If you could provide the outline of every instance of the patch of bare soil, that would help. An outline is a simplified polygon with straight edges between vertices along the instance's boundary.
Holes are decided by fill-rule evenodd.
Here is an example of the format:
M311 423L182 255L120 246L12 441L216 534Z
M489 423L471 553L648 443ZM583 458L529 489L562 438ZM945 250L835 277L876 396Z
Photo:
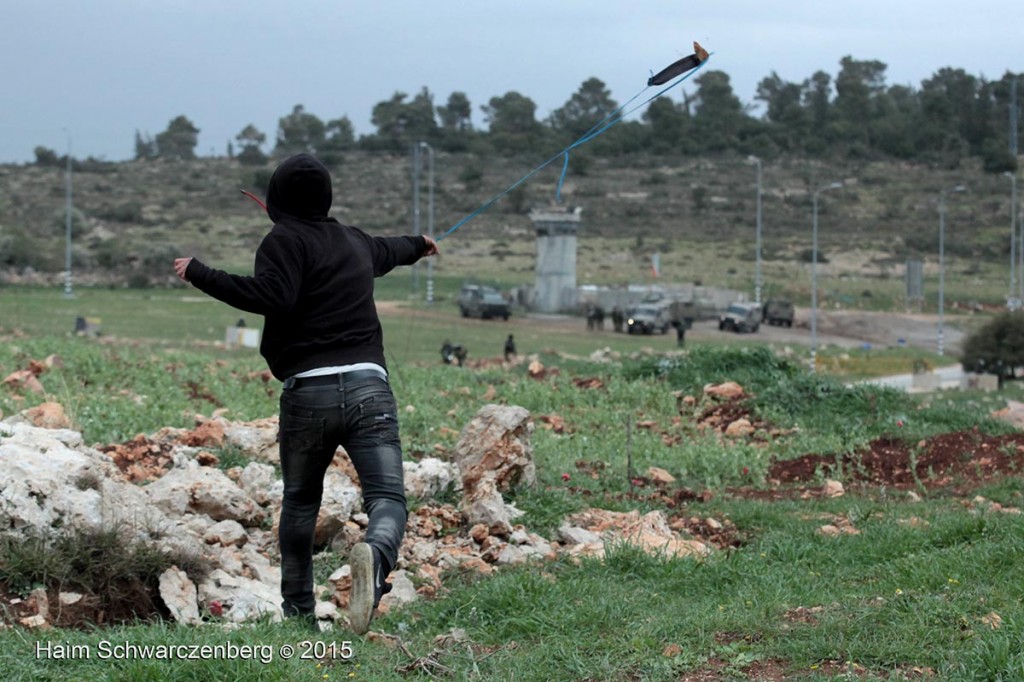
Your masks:
M116 466L132 481L150 481L159 478L171 467L172 459L173 443L158 443L141 434L130 440L119 444L99 445L98 450L107 454L112 458Z
M901 489L908 489L920 486L930 489L953 487L970 490L1001 476L1018 474L1024 471L1024 434L988 435L975 430L938 435L912 444L894 437L873 440L865 450L842 456L810 454L794 459L774 462L769 470L769 478L784 483L809 483L824 475L837 475L840 470L846 479L872 485L883 485Z
M153 588L136 580L126 579L110 586L103 594L68 592L62 592L55 588L39 589L26 596L20 596L0 587L0 621L38 628L37 620L46 627L85 629L106 625L119 625L141 622L168 619L169 615Z

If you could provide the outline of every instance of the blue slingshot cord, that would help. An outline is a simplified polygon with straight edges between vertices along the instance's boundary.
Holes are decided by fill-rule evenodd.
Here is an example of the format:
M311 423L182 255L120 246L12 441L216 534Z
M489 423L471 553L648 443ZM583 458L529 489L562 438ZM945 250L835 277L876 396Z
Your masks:
M561 204L561 191L567 174L569 162L569 154L567 150L564 155L564 161L562 169L556 190L556 203Z
M600 126L621 112L644 92L650 87L648 86L641 90L619 107L608 114L596 123L577 140L590 139L587 137ZM564 156L564 161L558 184L556 190L556 202L561 204L561 190L567 175L569 160L569 150L578 145L574 143L565 149Z
M556 198L560 203L560 195L568 167L569 152L602 134L624 118L683 82L702 69L714 53L709 53L708 58L670 84L628 111L623 111L628 105L643 94L651 86L646 86L624 104L593 126L578 139L540 164L502 191L494 196L471 213L459 221L435 240L440 242L460 227L487 210L503 197L560 157L564 156L563 167L556 192Z

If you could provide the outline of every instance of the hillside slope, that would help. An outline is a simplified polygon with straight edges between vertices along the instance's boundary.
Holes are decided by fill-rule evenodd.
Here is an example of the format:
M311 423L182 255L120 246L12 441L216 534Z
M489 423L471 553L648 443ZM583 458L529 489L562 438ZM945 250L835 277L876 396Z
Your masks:
M806 259L811 230L811 188L842 180L845 186L820 197L820 243L825 258L856 249L871 253L874 260L901 263L909 256L935 257L939 190L963 183L969 191L948 198L947 256L999 264L1009 256L1009 184L1005 177L988 175L973 167L950 171L890 162L848 162L832 165L798 159L764 161L763 180L764 259ZM166 264L172 256L189 253L235 268L245 268L268 225L257 207L238 193L243 187L261 193L274 166L253 169L230 159L200 159L192 162L142 161L91 165L74 174L74 256L76 273L112 271L141 280L165 281ZM756 169L741 158L693 158L648 156L619 159L589 158L584 173L570 173L562 192L565 203L584 207L581 252L605 239L628 240L636 249L669 251L699 244L731 245L752 255L755 221ZM0 165L0 266L12 273L28 266L53 273L63 269L65 237L65 175L62 168ZM376 234L412 232L412 195L410 162L407 157L353 151L335 171L334 215L343 222L357 224ZM508 159L439 153L436 160L436 234L442 232L535 167L537 159ZM449 254L472 248L475 241L488 240L488 255L530 251L533 241L528 210L553 202L560 164L553 164L454 233L445 244ZM427 172L422 177L421 229L428 230Z

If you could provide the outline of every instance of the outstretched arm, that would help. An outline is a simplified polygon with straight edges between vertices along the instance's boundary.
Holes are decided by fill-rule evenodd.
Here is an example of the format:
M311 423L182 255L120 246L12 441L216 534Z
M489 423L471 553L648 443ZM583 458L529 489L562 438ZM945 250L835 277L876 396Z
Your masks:
M370 237L373 251L374 269L374 276L379 277L385 275L397 266L413 264L422 258L439 254L436 242L432 237L420 236L386 237Z
M257 251L254 276L236 275L212 268L191 257L177 258L174 262L174 269L178 277L213 297L243 311L264 315L289 311L295 304L300 286L301 267L302 257L293 241L269 234Z

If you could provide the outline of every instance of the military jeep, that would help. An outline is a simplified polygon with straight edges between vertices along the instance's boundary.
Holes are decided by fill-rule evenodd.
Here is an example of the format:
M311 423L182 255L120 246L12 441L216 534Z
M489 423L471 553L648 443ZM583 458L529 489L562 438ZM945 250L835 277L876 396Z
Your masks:
M488 319L498 317L508 321L511 313L509 304L496 289L487 286L466 284L461 288L457 301L462 317L477 317L481 319Z

